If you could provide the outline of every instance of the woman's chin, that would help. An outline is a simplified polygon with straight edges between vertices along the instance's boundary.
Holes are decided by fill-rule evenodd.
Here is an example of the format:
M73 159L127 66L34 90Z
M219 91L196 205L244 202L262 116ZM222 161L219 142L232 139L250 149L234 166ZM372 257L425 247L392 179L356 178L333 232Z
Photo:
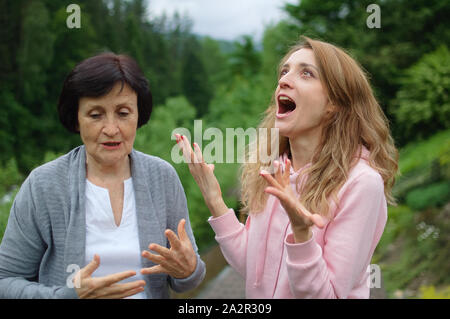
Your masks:
M276 120L275 123L275 128L278 129L278 133L280 136L287 137L289 138L289 134L290 130L285 124L286 123L281 123L280 121Z
M113 167L119 165L120 165L120 163L124 162L124 157L127 157L117 154L103 154L100 156L96 156L95 159L98 164L104 167Z

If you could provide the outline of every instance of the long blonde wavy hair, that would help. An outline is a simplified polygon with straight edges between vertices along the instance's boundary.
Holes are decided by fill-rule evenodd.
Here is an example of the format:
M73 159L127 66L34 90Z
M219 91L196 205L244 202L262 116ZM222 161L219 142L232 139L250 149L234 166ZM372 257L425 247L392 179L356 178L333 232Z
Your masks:
M361 150L361 145L365 146L370 153L369 165L379 172L384 182L384 191L388 204L397 205L391 193L398 168L398 152L390 134L388 121L374 95L365 73L358 63L343 50L331 44L301 36L300 42L293 46L281 61L278 70L294 52L303 48L307 48L313 51L319 70L321 82L331 102L337 107L333 116L324 123L320 143L312 158L310 166L303 170L297 179L297 190L302 203L309 211L328 217L331 198L338 204L337 194L347 179L350 170L357 161L354 154ZM269 185L259 174L260 170L268 166L258 159L256 163L245 162L241 167L241 200L243 213L257 213L263 211L268 196L263 190ZM264 146L269 156L275 151L273 141L278 138L278 154L291 154L288 137L270 135L272 127L274 129L277 109L274 94L271 102L259 127L267 129L267 133L259 135L253 147L247 146L247 157L253 152L258 152ZM303 175L308 176L308 183L304 183L302 189L298 186Z

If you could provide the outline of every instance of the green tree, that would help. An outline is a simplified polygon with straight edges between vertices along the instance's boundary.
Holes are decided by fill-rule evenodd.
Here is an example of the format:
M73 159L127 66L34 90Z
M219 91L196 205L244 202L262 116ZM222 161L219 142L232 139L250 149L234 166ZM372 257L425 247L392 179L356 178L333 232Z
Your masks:
M235 41L235 47L234 51L230 55L230 64L231 70L234 75L240 75L246 77L252 77L260 72L261 62L261 58L260 53L257 49L251 36L245 35L239 41Z
M408 68L419 60L423 54L433 51L442 43L450 43L450 20L446 18L450 13L450 5L449 1L399 0L378 2L381 10L381 29L368 29L366 21L370 14L365 10L374 1L368 0L349 0L337 1L329 0L321 1L319 6L314 0L303 0L296 4L286 4L285 9L289 16L292 27L296 28L298 33L328 41L348 49L371 75L371 82L378 98L388 117L393 123L393 133L400 146L406 142L408 138L396 125L392 109L393 105L392 101L401 85L399 75L404 70Z
M435 51L425 55L415 64L404 72L404 76L400 79L401 87L396 96L395 103L396 107L394 112L398 123L404 131L405 136L412 138L424 137L428 137L432 134L450 127L450 52L446 46L441 46Z
M200 43L199 52L198 50L199 57L202 62L209 80L213 92L216 92L219 87L227 84L230 82L231 74L229 66L229 60L227 55L222 48L220 42L210 37L203 37L205 38L199 39Z
M185 54L183 58L184 61L182 69L182 83L183 93L192 105L196 108L198 117L204 116L207 112L209 103L213 95L212 88L210 84L208 73L207 73L199 53L201 50L200 45L193 35L185 49Z
M40 146L45 145L45 140L48 135L45 131L45 122L46 110L45 103L48 97L46 86L48 80L47 76L53 56L53 48L55 37L51 30L49 13L43 2L39 1L34 1L24 7L24 16L22 22L22 34L20 46L17 55L18 87L18 93L16 99L24 108L22 114L22 119L15 119L16 125L26 119L27 123L25 127L15 127L14 137L14 154L20 170L25 171L30 168L42 159L41 154L39 151Z

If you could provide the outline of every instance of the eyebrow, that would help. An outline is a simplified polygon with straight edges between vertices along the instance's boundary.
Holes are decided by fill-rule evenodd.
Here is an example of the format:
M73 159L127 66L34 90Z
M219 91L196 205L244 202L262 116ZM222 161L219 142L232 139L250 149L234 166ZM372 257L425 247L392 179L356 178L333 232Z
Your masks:
M114 106L117 108L122 107L129 107L129 103L125 102L123 102ZM87 106L92 109L103 108L104 108L104 106L96 104L91 105Z
M315 66L311 64L302 62L303 63L299 63L298 65L303 67L307 66L305 67L311 67L315 69L316 69L317 72L319 72L319 69ZM289 63L287 63L283 65L282 68L289 67L290 67Z

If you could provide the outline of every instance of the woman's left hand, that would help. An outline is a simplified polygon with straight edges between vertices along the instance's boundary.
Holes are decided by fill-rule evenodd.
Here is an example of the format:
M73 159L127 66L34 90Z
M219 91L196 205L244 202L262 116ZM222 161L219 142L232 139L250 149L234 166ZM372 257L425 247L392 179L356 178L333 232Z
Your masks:
M157 264L152 267L142 269L141 273L145 275L148 274L154 274L165 273L175 278L181 279L190 276L196 268L197 262L197 257L193 248L190 240L185 230L186 221L183 218L178 225L178 237L173 231L169 229L164 232L170 243L170 249L153 243L149 245L149 249L158 253L159 255L151 253L147 251L142 251L142 256Z
M286 159L284 172L281 172L280 162L276 161L274 163L275 172L273 177L269 172L261 171L260 174L270 185L265 190L266 193L274 195L279 199L281 204L287 212L296 241L306 241L310 235L310 228L313 224L322 229L325 226L326 222L322 216L318 214L314 214L308 211L300 202L290 184L290 179L289 179L291 163L289 159Z

